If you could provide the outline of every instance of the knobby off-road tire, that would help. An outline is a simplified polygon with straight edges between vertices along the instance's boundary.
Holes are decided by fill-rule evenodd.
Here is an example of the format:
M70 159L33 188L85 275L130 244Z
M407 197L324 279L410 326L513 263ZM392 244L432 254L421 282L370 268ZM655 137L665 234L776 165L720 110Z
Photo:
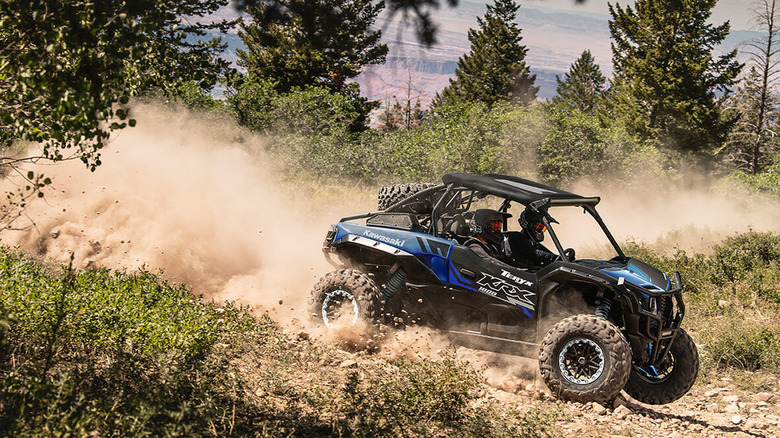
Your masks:
M388 185L381 187L378 193L378 210L385 210L389 207L400 201L420 192L421 191L436 185L431 183L410 183L406 184L398 184Z
M362 272L352 269L344 269L331 272L320 279L311 292L310 301L310 314L316 320L320 320L329 328L338 318L346 316L353 318L351 325L355 325L359 318L372 326L380 323L384 302L380 290L372 279Z
M562 399L584 402L593 401L601 403L613 400L625 385L631 371L631 352L629 344L616 326L610 322L592 315L576 315L564 319L555 325L547 334L541 346L539 360L542 377L545 383L555 396Z
M692 339L684 330L680 329L675 338L666 359L658 367L652 368L648 367L644 368L633 367L625 390L629 395L638 401L650 404L665 404L677 400L688 392L692 386L698 374L699 364L699 358L696 346Z

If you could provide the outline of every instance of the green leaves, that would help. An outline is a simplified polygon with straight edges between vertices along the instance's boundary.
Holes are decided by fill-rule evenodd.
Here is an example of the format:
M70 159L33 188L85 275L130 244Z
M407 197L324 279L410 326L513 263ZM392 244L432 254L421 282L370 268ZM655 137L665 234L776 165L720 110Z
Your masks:
M606 79L601 72L600 68L589 50L585 50L570 68L563 80L557 77L555 78L558 85L556 91L557 95L553 99L554 103L583 111L591 111L595 110L600 101L606 85Z
M226 0L190 0L182 2L163 0L146 0L138 2L100 0L96 1L7 0L0 3L0 59L5 60L0 78L0 137L5 143L18 139L44 143L44 157L56 162L63 158L62 150L78 147L77 156L91 169L98 165L100 154L96 151L112 130L125 128L128 124L118 122L126 119L127 111L123 107L112 112L113 104L127 105L131 96L154 89L173 90L182 82L195 79L209 86L227 69L227 62L217 57L224 47L218 40L192 43L191 38L213 29L226 29L230 23L223 21L201 24L196 19L228 4ZM185 12L190 16L186 24L181 23Z
M638 0L634 7L609 6L611 18L609 25L612 38L614 77L610 98L613 119L623 121L632 133L657 140L666 147L687 151L700 152L710 151L722 142L733 121L723 118L716 97L717 93L728 93L742 67L736 60L736 50L714 59L712 49L723 42L729 31L728 23L717 26L707 23L716 0Z
M247 69L248 73L267 80L275 81L275 89L280 92L287 92L294 87L303 87L309 85L324 85L336 92L343 92L347 86L346 81L357 76L363 66L383 63L388 50L387 46L380 43L381 32L371 30L377 15L384 8L384 3L367 0L279 0L273 4L264 1L247 10L252 18L251 23L242 24L240 35L248 50L238 50L239 64Z

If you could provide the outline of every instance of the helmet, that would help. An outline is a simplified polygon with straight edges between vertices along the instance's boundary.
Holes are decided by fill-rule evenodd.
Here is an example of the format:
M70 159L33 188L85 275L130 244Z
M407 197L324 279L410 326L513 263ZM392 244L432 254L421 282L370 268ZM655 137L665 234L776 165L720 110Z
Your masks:
M477 209L473 215L473 233L478 236L482 236L488 243L501 244L503 238L501 234L504 227L504 215L495 210L487 209Z
M527 208L521 213L518 222L528 237L537 242L542 242L544 239L544 233L546 230L546 226L543 220L543 215Z

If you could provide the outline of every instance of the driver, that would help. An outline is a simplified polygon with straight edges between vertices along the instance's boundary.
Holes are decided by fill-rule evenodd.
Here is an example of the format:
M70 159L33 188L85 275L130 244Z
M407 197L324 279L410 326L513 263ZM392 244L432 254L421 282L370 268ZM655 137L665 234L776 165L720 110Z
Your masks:
M489 261L505 264L501 259L503 256L502 250L503 234L505 215L495 210L487 209L478 209L471 214L467 213L471 216L468 221L472 238L465 244L473 251L482 258Z
M543 220L544 213L539 213L527 207L521 214L518 221L522 229L521 233L510 233L509 238L509 244L512 251L511 259L514 263L522 266L535 267L542 267L560 258L540 243L544 240L544 234L547 228ZM555 220L548 215L548 220L553 221Z

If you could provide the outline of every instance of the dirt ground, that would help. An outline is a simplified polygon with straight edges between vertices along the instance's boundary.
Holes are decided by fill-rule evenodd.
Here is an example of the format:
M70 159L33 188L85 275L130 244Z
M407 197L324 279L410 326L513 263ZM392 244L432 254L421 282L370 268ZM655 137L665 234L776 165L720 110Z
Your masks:
M472 350L460 347L457 351L457 358L480 370L485 378L482 393L484 401L495 401L506 407L524 412L532 408L557 410L559 414L556 425L562 436L582 438L589 437L667 437L671 438L692 437L747 437L780 438L780 379L764 376L763 386L779 390L749 392L728 377L699 379L689 393L673 403L657 406L637 402L623 392L611 404L581 403L555 400L550 395L539 374L537 362L533 360ZM375 362L379 357L344 352L342 357L336 360L342 367L359 368L364 361ZM435 360L436 352L427 352L428 357Z

